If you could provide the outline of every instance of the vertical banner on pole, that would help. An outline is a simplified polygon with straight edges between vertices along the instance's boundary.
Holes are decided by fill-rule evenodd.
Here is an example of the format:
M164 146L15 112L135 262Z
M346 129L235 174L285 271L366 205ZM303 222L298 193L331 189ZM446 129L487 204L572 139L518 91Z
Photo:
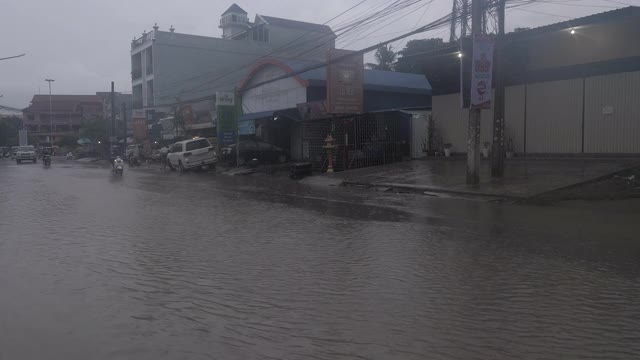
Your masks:
M220 145L230 145L236 143L236 133L238 129L236 111L235 93L230 92L216 92L216 99L217 125L218 141Z
M473 52L472 67L471 90L471 98L470 109L489 109L491 106L492 82L493 65L494 43L494 37L484 34L474 34L473 39Z

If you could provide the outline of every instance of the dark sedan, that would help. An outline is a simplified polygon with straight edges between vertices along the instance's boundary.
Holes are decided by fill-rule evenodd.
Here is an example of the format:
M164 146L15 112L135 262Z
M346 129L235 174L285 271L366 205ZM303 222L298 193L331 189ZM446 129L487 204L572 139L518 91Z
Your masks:
M259 163L283 163L287 161L289 157L286 150L265 142L253 140L240 141L240 163L249 163L252 159L257 159ZM231 163L235 163L236 155L236 144L233 144L222 149L222 155L225 161Z

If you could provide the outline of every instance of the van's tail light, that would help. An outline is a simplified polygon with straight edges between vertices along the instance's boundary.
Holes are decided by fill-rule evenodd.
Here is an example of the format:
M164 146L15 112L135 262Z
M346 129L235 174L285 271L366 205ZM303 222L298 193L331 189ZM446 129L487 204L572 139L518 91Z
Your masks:
M183 154L185 157L190 156L193 154L191 152L186 152Z

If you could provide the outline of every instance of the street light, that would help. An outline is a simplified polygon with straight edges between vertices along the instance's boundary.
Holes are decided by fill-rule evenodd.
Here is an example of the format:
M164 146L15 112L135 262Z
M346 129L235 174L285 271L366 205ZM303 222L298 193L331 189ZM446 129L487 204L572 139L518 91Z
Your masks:
M460 58L464 57L463 56L463 53L462 52L458 52L457 56Z
M573 35L576 33L575 29L573 28L570 29L570 34Z
M49 109L50 127L49 131L50 133L50 137L49 135L51 146L53 146L53 125L52 116L53 118L52 111L52 97L51 84L56 80L52 79L46 79L44 80L48 82L49 90Z

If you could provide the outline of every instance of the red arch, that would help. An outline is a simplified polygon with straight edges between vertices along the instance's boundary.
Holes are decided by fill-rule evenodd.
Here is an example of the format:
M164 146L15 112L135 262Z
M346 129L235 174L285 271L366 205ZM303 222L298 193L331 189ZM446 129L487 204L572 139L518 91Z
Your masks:
M276 66L284 70L286 74L291 74L295 71L291 67L280 61L272 58L266 58L256 62L251 66L247 75L240 81L238 89L242 93L246 87L253 76L259 71L268 65ZM309 82L298 75L294 75L293 78L297 80L302 86L307 87Z

